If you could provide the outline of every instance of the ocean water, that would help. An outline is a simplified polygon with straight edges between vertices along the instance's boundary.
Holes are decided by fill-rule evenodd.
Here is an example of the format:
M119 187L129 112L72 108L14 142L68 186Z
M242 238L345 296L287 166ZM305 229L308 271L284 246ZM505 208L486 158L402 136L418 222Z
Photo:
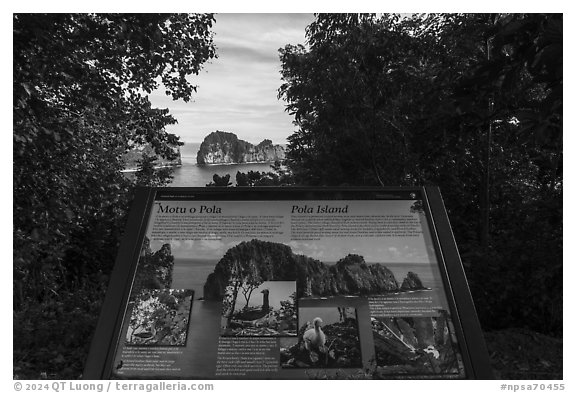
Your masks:
M185 368L183 371L183 375L190 378L212 378L216 369L218 341L220 330L221 302L197 300L194 300L190 316L187 343L185 354L181 357L185 358Z
M195 292L194 298L197 299L203 297L203 291L204 285L209 274L213 272L218 260L201 260L189 258L176 258L174 264L172 286L175 289L193 289Z
M205 165L201 166L196 164L196 156L201 143L188 143L181 147L181 154L182 166L175 168L173 173L174 177L172 183L168 186L175 187L204 187L213 180L213 175L216 174L223 176L230 174L230 181L236 186L235 178L238 171L242 172L255 171L266 172L271 171L270 163L237 164L215 165Z

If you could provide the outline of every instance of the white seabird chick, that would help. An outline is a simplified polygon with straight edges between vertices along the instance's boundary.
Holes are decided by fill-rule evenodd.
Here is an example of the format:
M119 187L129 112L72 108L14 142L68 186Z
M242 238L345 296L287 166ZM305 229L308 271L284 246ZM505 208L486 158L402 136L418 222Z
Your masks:
M323 351L326 341L326 337L324 333L321 328L323 322L321 318L317 317L313 321L313 328L308 329L304 334L303 337L305 348L309 351L316 349Z

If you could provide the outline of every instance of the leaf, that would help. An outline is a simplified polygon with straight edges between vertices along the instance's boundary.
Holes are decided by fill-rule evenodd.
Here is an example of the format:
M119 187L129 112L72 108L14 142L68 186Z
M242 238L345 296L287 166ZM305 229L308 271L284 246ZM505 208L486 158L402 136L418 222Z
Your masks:
M21 85L24 89L28 96L32 96L33 94L33 90L28 83L21 83Z

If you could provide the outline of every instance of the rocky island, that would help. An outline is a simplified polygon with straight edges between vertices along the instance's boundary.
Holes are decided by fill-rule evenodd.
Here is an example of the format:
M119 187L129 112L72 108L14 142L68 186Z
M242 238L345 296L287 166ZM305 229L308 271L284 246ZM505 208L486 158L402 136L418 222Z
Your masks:
M274 162L285 158L284 148L279 145L274 145L271 140L266 139L256 145L240 139L233 133L220 131L215 131L206 136L201 145L197 155L197 163L201 165L208 164L227 164L250 163L257 163Z
M221 300L228 284L234 273L259 281L297 281L297 297L318 296L365 295L423 289L422 284L415 273L409 274L409 280L405 280L401 288L392 271L380 263L368 264L361 255L349 254L334 264L327 264L307 256L294 254L289 246L282 244L253 239L247 242L243 242L229 249L215 267L214 272L209 275L204 286L204 298L211 300Z

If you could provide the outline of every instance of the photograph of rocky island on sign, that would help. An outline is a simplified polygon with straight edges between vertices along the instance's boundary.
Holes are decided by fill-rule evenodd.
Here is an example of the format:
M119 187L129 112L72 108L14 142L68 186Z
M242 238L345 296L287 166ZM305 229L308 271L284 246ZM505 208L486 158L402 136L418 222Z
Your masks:
M295 307L296 281L259 281L255 276L233 276L226 290L222 307L222 319L221 336L296 336L297 322L297 315Z
M145 289L136 297L127 331L126 338L126 345L163 346L185 346L194 291L185 289L175 290L177 289L151 290Z
M463 367L459 358L458 349L449 327L450 323L449 318L443 311L436 317L377 317L371 319L376 361L376 367L375 374L383 377L395 375L446 375L463 376Z
M349 307L299 307L299 330L297 339L280 339L280 360L282 368L362 368L362 361L357 317L355 308Z
M348 295L379 295L389 293L424 291L429 290L422 282L418 274L411 271L401 273L406 275L401 284L397 281L393 272L381 263L367 263L361 255L349 254L335 262L323 262L308 256L295 254L290 247L284 244L253 239L238 244L228 249L207 279L204 288L204 298L221 300L224 296L231 280L237 274L250 275L250 280L262 281L275 280L296 281L297 298ZM415 269L425 269L424 265Z

